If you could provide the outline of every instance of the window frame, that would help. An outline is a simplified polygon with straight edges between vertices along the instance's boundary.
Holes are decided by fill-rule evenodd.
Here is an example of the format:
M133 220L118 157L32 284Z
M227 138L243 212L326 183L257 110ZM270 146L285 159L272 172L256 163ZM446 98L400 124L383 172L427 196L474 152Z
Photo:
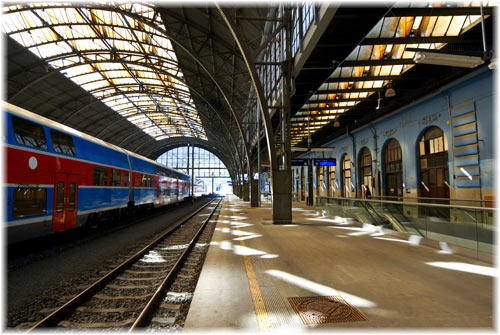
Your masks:
M13 115L11 115L12 128L15 141L19 144L25 146L43 150L48 150L48 143L46 134L43 126L35 122ZM31 131L33 131L36 129L38 132L39 138L36 138L36 136L32 136L29 141L27 134ZM33 129L22 128L27 126ZM38 141L42 141L39 144ZM25 133L23 136L23 131ZM30 141L36 142L34 143Z
M93 185L96 186L108 186L108 168L96 165L96 166L93 167ZM102 173L103 171L104 178L99 178L98 183L96 183L96 171L100 172ZM102 179L104 179L104 183L103 184Z
M50 128L50 135L52 143L52 146L55 152L61 154L76 157L76 149L74 145L74 143L73 136L54 129ZM61 149L61 145L65 143L58 142L57 144L55 140L58 136L59 137L68 141L67 146L69 148L69 152L67 152Z
M15 219L31 217L45 215L47 212L47 193L48 193L46 188L36 187L17 187L13 190L12 199L13 199L12 206L12 217ZM25 210L27 205L16 206L17 201L31 201L29 200L16 198L16 192L20 192L30 190L30 192L38 192L42 191L43 193L42 199L37 202L35 198L35 203L39 203L41 205L39 212L29 213L17 211L16 212L16 208L21 208Z

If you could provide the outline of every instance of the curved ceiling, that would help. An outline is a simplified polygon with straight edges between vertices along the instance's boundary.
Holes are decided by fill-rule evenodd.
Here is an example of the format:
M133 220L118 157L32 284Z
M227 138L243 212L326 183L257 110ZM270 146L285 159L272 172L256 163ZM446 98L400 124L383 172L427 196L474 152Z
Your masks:
M326 80L316 90L292 118L292 145L296 145L327 125L340 126L339 117L351 109L360 108L366 111L367 107L358 107L361 103L373 100L377 111L387 103L386 101L397 94L391 86L415 66L421 53L441 50L481 22L478 8L480 3L470 2L459 2L451 4L429 4L425 2L401 2L394 4L352 50L346 58L334 61L335 69ZM476 14L468 14L466 10L473 12L476 7ZM475 66L484 63L478 56L479 61ZM392 88L392 93L387 93L387 88ZM447 13L441 9L450 9ZM488 1L484 6L491 6ZM457 60L455 66L460 66Z
M52 70L60 72L147 134L157 140L180 136L207 139L206 134L193 101L169 39L154 27L163 25L162 21L154 8L139 4L121 4L115 7L107 7L96 5L80 5L38 4L5 6L2 20L2 28L5 33L43 60Z

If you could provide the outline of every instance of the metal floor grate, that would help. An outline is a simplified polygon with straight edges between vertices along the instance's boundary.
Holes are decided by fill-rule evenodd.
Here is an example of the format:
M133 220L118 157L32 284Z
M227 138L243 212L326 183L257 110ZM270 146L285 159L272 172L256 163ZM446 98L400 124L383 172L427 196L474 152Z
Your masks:
M312 324L319 324L341 322L366 321L366 317L361 312L350 305L340 296L318 296L314 297L295 297L287 298L295 311L299 316L303 324L307 325Z

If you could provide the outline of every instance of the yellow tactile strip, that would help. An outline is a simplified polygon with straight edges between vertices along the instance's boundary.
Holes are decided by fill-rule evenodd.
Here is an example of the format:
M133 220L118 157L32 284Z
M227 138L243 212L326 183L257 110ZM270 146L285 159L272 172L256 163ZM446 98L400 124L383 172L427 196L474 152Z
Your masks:
M249 256L245 255L243 257L246 272L253 301L257 319L260 331L266 332L271 330L271 323L262 295L256 276L253 265ZM242 240L239 241L241 247L246 247L246 243ZM240 230L238 227L236 230Z
M314 297L289 297L288 299L293 308L300 318L303 324L307 325L312 324L319 324L341 322L366 321L367 320L362 313L350 305L340 296L316 296Z

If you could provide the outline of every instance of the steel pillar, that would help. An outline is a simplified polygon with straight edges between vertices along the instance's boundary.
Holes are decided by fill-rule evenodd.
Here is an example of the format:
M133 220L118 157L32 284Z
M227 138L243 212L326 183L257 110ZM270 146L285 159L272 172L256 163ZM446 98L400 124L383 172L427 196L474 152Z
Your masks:
M273 190L272 198L273 204L273 224L287 224L291 223L291 204L292 200L291 187L291 170L283 170L281 171L275 171L272 176Z
M242 196L243 201L248 201L250 200L249 195L249 183L248 181L244 181L243 183L242 192L243 193Z
M250 190L251 192L250 197L251 207L259 207L259 180L257 179L253 179L252 177L251 181Z

